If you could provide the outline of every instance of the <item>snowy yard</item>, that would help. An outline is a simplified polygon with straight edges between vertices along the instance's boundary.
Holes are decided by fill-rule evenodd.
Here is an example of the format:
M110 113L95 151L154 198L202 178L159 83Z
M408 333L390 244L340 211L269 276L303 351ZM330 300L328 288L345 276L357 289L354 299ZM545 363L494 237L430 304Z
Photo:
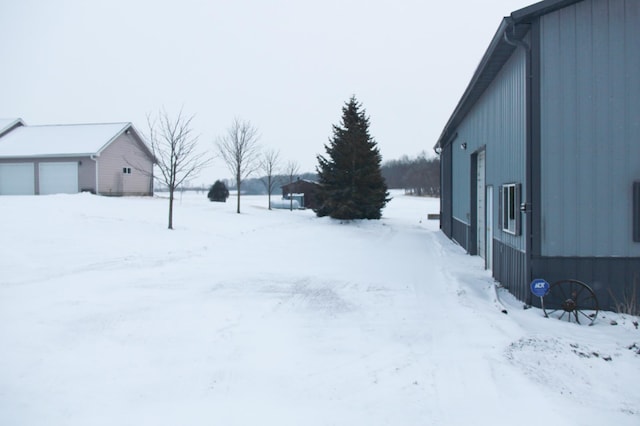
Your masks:
M437 221L426 221L427 213L438 213L438 200L408 197L396 192L382 220L346 223L315 217L312 211L267 210L267 197L243 197L241 215L235 214L235 200L211 204L204 194L189 194L177 199L173 231L166 230L167 200L160 198L105 198L86 194L0 198L0 425L172 425L558 425L640 425L640 331L631 324L634 319L604 311L593 328L546 319L538 309L522 310L522 304L503 291L498 293L509 314L503 314L490 276L480 258L468 256L439 232Z

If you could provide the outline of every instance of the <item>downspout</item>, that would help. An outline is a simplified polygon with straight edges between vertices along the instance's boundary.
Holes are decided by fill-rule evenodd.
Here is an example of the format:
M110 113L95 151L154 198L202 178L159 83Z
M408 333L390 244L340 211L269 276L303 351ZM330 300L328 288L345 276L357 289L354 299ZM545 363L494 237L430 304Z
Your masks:
M512 36L516 37L515 36L515 22L511 18L507 18L509 22L507 27L505 29L504 35L503 35L505 42L513 46L523 48L529 55L531 51L530 46L526 42L522 40L515 39L510 39L508 33L511 28ZM530 61L530 57L526 60Z
M505 42L517 48L523 49L526 55L525 95L526 99L525 104L525 117L526 121L525 138L525 176L526 200L521 202L520 208L521 214L525 214L525 226L523 232L525 239L525 263L524 268L525 274L524 281L525 289L528 289L528 283L532 281L532 250L533 228L532 223L533 217L532 212L533 168L532 147L533 141L533 137L532 133L533 125L532 115L533 111L532 88L532 50L530 45L523 40L515 38L515 30L516 22L511 18L507 18L508 23L504 33L504 38ZM531 306L532 300L532 293L527 291L527 305ZM511 39L509 32L511 32Z
M91 154L89 158L95 162L95 191L96 195L99 195L99 184L98 177L99 175L98 170L99 164L97 158L98 156L94 154Z
M434 152L437 156L441 156L440 155L442 151L442 147L440 142L438 142L438 144L433 148Z
M451 183L453 179L446 179L445 173L452 174L452 167L447 167L447 161L452 162L452 153L448 156L442 155L444 148L442 143L443 139L445 141L444 146L452 145L459 135L457 131L446 139L442 138L438 144L436 153L438 154L440 161L440 213L439 228L443 231L448 238L453 239L452 223L453 219L452 196L453 189L451 184L449 188L444 187L445 181ZM444 202L449 203L448 208L449 215L445 218ZM447 221L448 227L446 228L443 227L443 221ZM451 192L447 195L443 189L450 191Z

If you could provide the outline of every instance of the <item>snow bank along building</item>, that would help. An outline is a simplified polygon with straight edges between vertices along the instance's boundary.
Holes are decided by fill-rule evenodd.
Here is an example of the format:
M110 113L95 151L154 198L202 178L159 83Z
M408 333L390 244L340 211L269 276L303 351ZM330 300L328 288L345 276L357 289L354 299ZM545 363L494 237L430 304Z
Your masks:
M29 195L63 193L75 193L86 191L102 195L153 195L153 172L154 156L131 123L26 126L21 119L0 120L0 195Z
M546 0L516 11L503 19L461 99L445 126L435 148L441 159L441 230L472 254L482 256L495 279L523 301L530 301L529 283L537 277L552 282L562 279L578 279L592 286L603 309L613 308L612 292L620 300L625 289L635 284L640 291L640 0Z

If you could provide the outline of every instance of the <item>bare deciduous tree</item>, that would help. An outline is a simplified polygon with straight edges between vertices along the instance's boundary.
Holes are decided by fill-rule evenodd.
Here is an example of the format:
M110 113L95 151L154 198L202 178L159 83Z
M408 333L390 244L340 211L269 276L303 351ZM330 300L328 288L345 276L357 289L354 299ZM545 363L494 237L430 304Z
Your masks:
M260 170L265 175L261 179L267 190L268 196L268 209L271 210L271 196L276 185L278 179L275 178L275 173L280 161L280 153L276 150L271 149L266 151L262 154L262 158L260 162Z
M289 161L286 166L285 169L285 173L289 178L289 186L290 184L289 190L292 191L292 185L294 180L294 176L298 174L299 169L299 165L295 162L293 161ZM290 203L290 211L294 210L293 209L293 193L291 192L289 193Z
M236 183L237 193L237 213L240 214L240 205L241 185L242 181L252 174L260 164L258 163L259 151L258 140L259 138L257 130L250 122L235 118L232 124L228 129L226 134L217 140L217 144L218 150L234 177Z
M196 176L202 169L210 164L213 158L202 154L196 150L198 145L198 136L193 134L191 125L194 115L185 116L181 110L175 118L169 117L168 113L163 109L154 117L148 114L147 119L149 133L147 137L157 162L157 167L160 172L160 176L156 176L157 180L166 185L169 191L169 208L168 229L173 229L173 209L174 193L177 188L188 179Z

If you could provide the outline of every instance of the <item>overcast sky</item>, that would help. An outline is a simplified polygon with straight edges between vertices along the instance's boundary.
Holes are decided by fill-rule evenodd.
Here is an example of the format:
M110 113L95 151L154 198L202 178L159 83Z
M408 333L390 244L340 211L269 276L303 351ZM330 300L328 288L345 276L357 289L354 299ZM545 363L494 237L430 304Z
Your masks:
M426 151L432 156L432 148L468 83L503 16L535 2L531 0L457 0L439 1L417 0L326 0L313 2L302 0L181 0L169 1L106 0L1 0L0 5L0 80L2 87L0 118L20 117L28 124L58 124L131 121L140 131L146 132L146 115L164 107L173 116L182 108L186 114L194 114L193 128L200 136L201 149L215 152L214 140L228 128L235 116L250 121L260 130L262 146L280 150L283 161L297 161L302 171L315 171L317 154L325 154L324 146L341 117L341 106L354 94L363 105L371 121L371 130L385 161ZM231 176L222 162L218 161L193 183L207 183Z

